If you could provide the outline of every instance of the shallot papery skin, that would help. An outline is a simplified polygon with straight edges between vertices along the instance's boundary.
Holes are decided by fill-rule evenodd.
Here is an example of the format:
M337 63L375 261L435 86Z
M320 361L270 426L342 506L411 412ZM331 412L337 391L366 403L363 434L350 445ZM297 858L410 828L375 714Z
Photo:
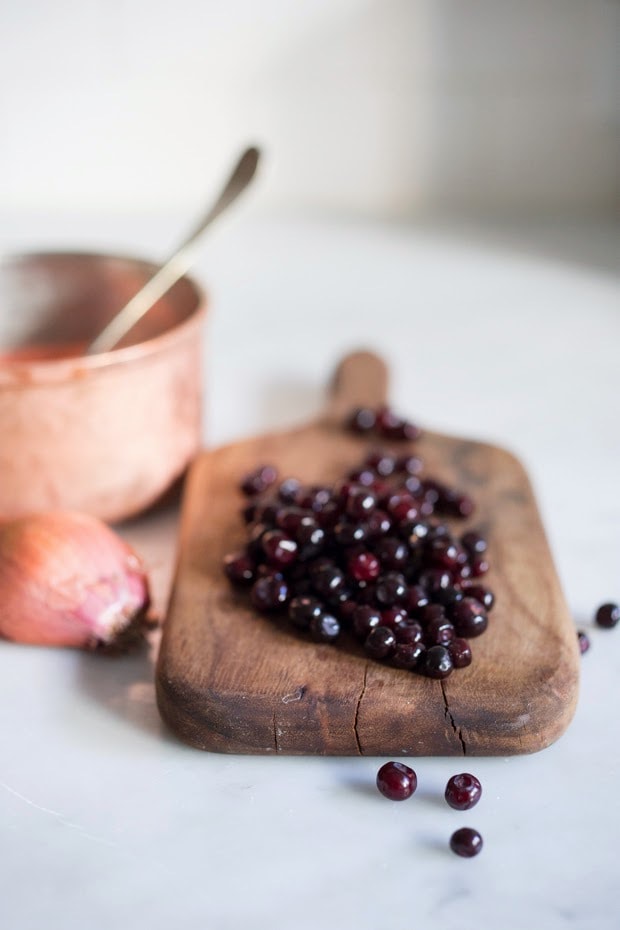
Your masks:
M0 636L20 643L74 647L92 649L121 642L144 616L149 604L148 580L141 562L130 546L111 529L96 518L80 513L57 511L32 515L0 524Z

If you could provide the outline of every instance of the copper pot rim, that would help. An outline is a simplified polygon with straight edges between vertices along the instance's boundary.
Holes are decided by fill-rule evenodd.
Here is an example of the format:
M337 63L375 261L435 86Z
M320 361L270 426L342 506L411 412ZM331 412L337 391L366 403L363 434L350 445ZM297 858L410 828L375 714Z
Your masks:
M0 367L0 383L15 384L15 379L11 374L19 376L28 372L30 383L50 377L54 382L75 376L77 366L82 374L123 366L164 353L186 338L188 332L200 326L206 317L209 297L206 290L191 276L183 275L179 280L189 285L196 300L195 307L186 318L158 335L134 344L91 355L61 358L20 360L6 360ZM132 255L113 252L105 252L66 250L38 250L31 252L23 252L4 255L0 260L0 269L37 259L54 259L103 260L127 263L150 274L154 273L161 267L158 263Z

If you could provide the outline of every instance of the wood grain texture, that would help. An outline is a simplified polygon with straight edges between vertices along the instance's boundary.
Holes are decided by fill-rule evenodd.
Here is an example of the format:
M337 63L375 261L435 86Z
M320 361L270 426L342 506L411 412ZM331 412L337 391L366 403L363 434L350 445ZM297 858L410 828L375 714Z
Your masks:
M561 590L528 478L518 460L508 452L490 445L427 432L414 446L425 462L427 472L472 494L478 506L473 519L459 525L479 528L489 537L491 569L486 579L498 598L485 634L471 641L474 663L439 682L369 660L352 638L337 647L313 643L289 627L284 619L274 620L254 613L245 595L232 591L221 570L223 556L244 542L244 529L239 513L242 500L237 488L240 477L259 462L276 463L282 475L294 475L306 482L330 482L358 463L368 443L341 430L342 417L355 403L379 404L387 394L387 373L382 361L367 353L358 353L345 359L333 384L330 406L322 418L301 428L244 441L201 454L193 466L185 492L178 565L156 675L158 704L163 718L182 739L200 749L244 753L375 755L505 755L540 750L558 738L571 720L577 700L579 660L575 629Z

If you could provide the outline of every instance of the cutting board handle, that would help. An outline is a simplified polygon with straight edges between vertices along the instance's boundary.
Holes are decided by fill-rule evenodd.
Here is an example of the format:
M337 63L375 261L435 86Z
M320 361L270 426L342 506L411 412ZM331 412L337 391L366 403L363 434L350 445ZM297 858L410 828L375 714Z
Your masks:
M357 351L344 357L338 365L330 382L329 395L325 415L326 419L340 423L356 407L367 406L374 409L387 402L388 392L388 370L384 361L374 353L367 351Z

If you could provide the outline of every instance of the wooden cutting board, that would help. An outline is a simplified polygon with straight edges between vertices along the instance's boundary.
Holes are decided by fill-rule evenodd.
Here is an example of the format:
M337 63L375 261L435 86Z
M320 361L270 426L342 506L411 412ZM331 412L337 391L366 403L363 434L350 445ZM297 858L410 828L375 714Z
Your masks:
M370 660L352 638L337 646L312 643L282 621L254 613L246 595L233 591L222 573L222 556L240 546L244 538L238 480L258 463L275 463L281 474L314 483L331 482L358 464L370 441L345 432L341 423L353 406L377 406L387 399L387 371L382 361L370 353L354 353L343 360L334 378L327 409L317 420L296 429L250 439L200 454L192 467L185 490L178 562L156 675L158 705L163 718L182 740L201 749L240 753L376 755L504 755L539 750L558 738L572 718L577 699L579 658L575 628L562 593L528 478L519 462L507 451L487 444L426 432L414 446L425 462L427 473L471 494L478 506L473 518L459 526L480 528L488 537L491 570L484 580L497 596L486 633L472 641L473 664L440 682Z

